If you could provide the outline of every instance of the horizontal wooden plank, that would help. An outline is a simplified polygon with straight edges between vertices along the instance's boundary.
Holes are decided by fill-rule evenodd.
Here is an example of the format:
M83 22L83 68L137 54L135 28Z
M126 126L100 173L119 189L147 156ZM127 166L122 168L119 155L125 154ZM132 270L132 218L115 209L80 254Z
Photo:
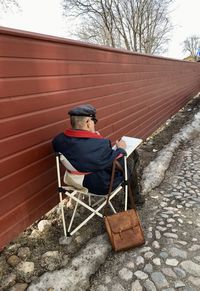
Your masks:
M51 145L50 143L53 136L54 136L65 128L65 122L61 122L61 123L51 125L35 130L29 131L26 135L26 133L21 134L11 137L5 139L1 141L0 142L0 148L1 146L2 150L0 153L0 158L5 158L11 155L17 154L19 152L27 149L41 143L45 143L45 142L49 141L49 147L50 149Z
M19 135L15 135L10 138L7 138L1 141L0 144L2 144L3 149L0 155L4 156L4 157L14 153L18 151L24 150L25 148L30 147L35 145L35 141L37 140L37 142L41 143L53 137L53 133L51 136L51 133L55 132L54 129L55 127L60 128L61 128L60 124L64 124L66 122L64 121L59 122L61 123L52 124L45 126L41 127L41 128L26 132ZM103 109L104 115L108 115L110 110L108 106L107 110ZM25 141L23 143L23 147L21 141L24 137ZM186 86L184 82L181 82L182 86ZM62 115L66 114L65 113L64 111L61 115ZM146 101L146 104L148 104L148 101ZM63 127L61 130L63 130L64 126ZM13 149L13 145L15 145L14 147ZM160 96L157 97L160 98Z
M69 104L44 110L39 110L36 112L25 114L11 118L2 119L0 123L0 127L1 139L21 133L34 129L61 121L68 118L67 113L70 108L70 104ZM130 90L125 92L120 92L115 94L103 96L104 97L93 99L95 100L91 103L95 106L100 108L98 111L98 116L103 117L105 114L105 107L110 105L109 99L112 98L113 102L112 106L119 105L119 110L125 108L126 108L126 101L131 99L133 103L139 102L137 100L142 98L142 93L147 91L147 87L142 87L142 88ZM86 103L90 103L89 100L85 100ZM149 91L152 85L148 87ZM104 104L104 108L100 107ZM8 129L5 131L5 127ZM162 86L158 86L158 88Z
M92 74L117 73L150 72L154 71L165 72L174 72L174 68L177 73L180 69L173 66L163 66L163 64L141 64L119 63L110 63L100 62L97 67L96 62L84 61L47 60L41 59L12 58L6 58L0 57L1 66L0 69L0 77L8 78L9 77L23 77L46 76L79 75Z
M43 110L27 115L21 115L20 117L16 116L15 118L6 119L4 120L0 123L0 127L1 137L6 137L8 136L17 134L28 130L34 129L40 126L44 126L49 124L50 123L54 123L60 121L60 116L65 116L67 111L65 106L60 106L60 108L59 109L55 108L50 110ZM106 96L108 101L109 97L113 97L113 103L117 102L121 102L121 106L124 103L119 101L119 98L123 100L127 98L132 94L136 95L137 93L141 94L142 91L145 91L145 87L137 90L131 90L125 93L121 92L115 95L109 96L110 95ZM100 102L104 103L106 99L105 98L101 99L103 100L97 99L96 99L100 105ZM154 84L154 89L155 87L157 91L160 87L162 90L163 87L161 87L159 83L156 87ZM182 87L185 83L181 82ZM96 106L96 102L92 105ZM7 128L6 132L5 129L5 125ZM117 98L115 101L115 97ZM69 105L67 108L69 109Z
M24 230L35 221L39 218L45 213L54 207L58 202L58 195L55 191L55 184L52 184L38 193L38 195L30 198L29 200L12 210L12 212L9 212L5 215L1 217L0 224L0 230L1 228L0 237L0 249L2 249L7 243L15 238Z
M110 133L109 138L113 140L113 139L121 137L123 135L127 135L130 131L130 127L132 135L136 134L135 135L142 138L147 137L140 131L143 134L140 136L137 135L138 127L142 129L145 128L150 125L152 126L157 124L157 128L166 120L166 116L170 117L169 112L172 112L173 115L173 110L177 110L184 104L188 101L188 98L186 98L183 103L183 101L181 97L180 96L177 100L178 108L172 103L167 101L159 106L156 107L152 105L152 108L144 109L142 114L141 115L137 120L133 120L128 117L124 119L123 123L122 125L118 124L119 125L115 124L115 129L114 131L112 126L112 130ZM181 100L181 106L178 100ZM151 133L155 130L154 126L153 129ZM167 111L169 107L170 109L171 110ZM155 117L158 116L158 118ZM162 118L163 115L163 120Z
M23 114L36 112L40 110L48 109L65 105L67 110L71 106L79 103L83 103L87 101L91 103L95 103L98 107L98 101L100 97L108 96L112 97L119 92L122 92L136 90L140 88L145 88L149 91L149 87L154 86L154 82L158 84L163 84L159 81L159 77L152 82L152 80L147 80L144 82L140 80L132 82L116 83L115 85L109 84L102 86L95 86L88 88L84 88L65 91L61 91L48 93L28 95L10 98L9 97L0 99L0 114L1 118L6 118Z
M19 170L25 167L27 167L31 164L36 162L51 154L52 152L51 142L49 139L48 141L34 146L26 149L23 151L21 151L3 158L0 161L0 178L3 178L13 173L14 172Z
M77 42L59 38L51 37L51 39L46 37L42 37L30 35L23 35L23 37L21 32L12 34L13 33L0 33L1 41L0 54L1 56L10 57L36 58L47 59L53 59L60 60L64 59L71 60L77 60L81 61L88 60L92 60L98 62L113 62L134 63L158 63L165 64L166 66L171 64L175 66L175 62L180 65L185 63L176 60L168 59L163 58L158 56L144 55L136 53L129 51L121 50L89 44L85 44L81 42ZM19 41L19 39L23 39L23 41Z
M114 83L123 82L134 82L138 80L152 80L152 82L154 78L171 78L171 74L169 72L167 73L152 72L151 74L145 72L141 73L106 74L86 75L64 76L31 77L15 78L0 78L0 89L1 87L0 95L1 99L3 97L19 96L29 94L42 93L56 91L66 90L79 89L85 87L102 86Z
M15 189L11 192L7 193L7 195L2 197L0 200L1 204L1 214L2 216L16 207L27 201L33 196L37 196L40 191L45 188L50 184L54 182L55 180L56 175L56 171L55 167L48 170L47 170L43 173L35 177L31 180L23 184L19 187ZM43 199L45 198L40 198Z
M50 169L55 166L55 158L54 154L49 155L51 156L47 156L42 159L35 162L23 168L21 168L17 171L13 172L9 175L7 175L2 178L0 178L0 187L1 191L0 202L1 204L1 199L6 196L12 196L12 192L11 194L9 193L13 191L19 187L30 181L36 177L40 176L41 175L48 169ZM12 183L9 182L12 181ZM17 192L20 193L20 191Z
M160 95L156 95L153 93L150 94L150 92L147 94L150 100L150 102L147 101L149 100L145 100L143 104L142 109L139 116L140 122L144 119L147 123L149 122L148 118L149 117L144 114L147 112L151 114L152 113L153 115L154 111L153 109L154 109L159 111L160 107L165 109L165 107L168 103L175 107L176 98L180 97L180 95L182 99L181 93L176 95L172 92L175 92L173 88L172 90L168 92L165 90L163 90L162 98L161 100ZM131 113L127 114L126 115L127 109L125 112L121 111L120 119L119 117L118 119L116 114L114 114L109 118L107 119L107 123L108 125L102 130L103 134L112 138L112 131L114 131L122 127L121 123L121 119L122 119L124 115L125 117L124 123L128 125L130 121L129 119ZM133 111L133 112L137 112L137 107L135 107ZM183 88L181 92L184 92L185 88L184 90ZM131 116L131 118L135 119L134 118L134 116ZM129 109L131 108L129 105ZM171 97L172 95L172 98L168 98ZM174 95L175 99L173 97ZM163 101L166 100L166 102Z

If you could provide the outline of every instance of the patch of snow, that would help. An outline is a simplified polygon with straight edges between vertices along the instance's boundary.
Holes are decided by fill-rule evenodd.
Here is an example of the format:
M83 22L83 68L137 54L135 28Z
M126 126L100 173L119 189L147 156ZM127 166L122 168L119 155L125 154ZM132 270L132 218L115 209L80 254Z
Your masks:
M65 268L51 272L47 272L40 277L36 283L32 283L27 290L30 291L45 291L51 288L57 290L80 291L85 291L89 286L89 279L92 274L94 274L99 267L105 260L107 256L111 249L110 243L108 243L107 236L104 234L94 238L90 240L86 246L84 246L80 253L75 257L72 260Z
M193 138L199 134L200 132L200 112L198 112L194 117L192 122L184 127L176 134L175 134L170 143L161 150L158 154L157 158L148 165L144 170L142 178L142 184L143 194L146 194L156 187L161 183L164 178L165 173L169 166L171 160L174 153L178 148L181 142L185 142Z

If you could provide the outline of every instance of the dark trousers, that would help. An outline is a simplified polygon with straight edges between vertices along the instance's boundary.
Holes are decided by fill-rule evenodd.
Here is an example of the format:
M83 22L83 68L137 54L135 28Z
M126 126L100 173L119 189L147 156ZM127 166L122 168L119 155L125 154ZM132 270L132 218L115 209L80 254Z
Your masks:
M133 204L131 203L129 195L132 195L134 201L137 203L141 201L141 196L140 185L138 180L137 169L139 165L139 155L137 151L136 150L128 157L127 162L128 178L128 182L130 189L131 187L131 191L127 191L129 192L128 199L128 205L129 205ZM123 158L121 158L117 161L122 165L120 166L124 167L124 162ZM120 170L118 173L122 173Z
M140 185L138 180L137 169L139 165L139 155L137 151L135 150L129 157L127 160L128 174L129 184L132 191L133 198L136 203L140 198ZM128 204L130 204L130 199L128 196ZM131 194L130 192L129 190L129 194Z

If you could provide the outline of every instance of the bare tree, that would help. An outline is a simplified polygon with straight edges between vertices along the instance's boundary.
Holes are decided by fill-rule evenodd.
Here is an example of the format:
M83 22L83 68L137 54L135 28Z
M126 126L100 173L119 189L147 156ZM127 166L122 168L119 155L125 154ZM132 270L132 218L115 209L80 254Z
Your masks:
M81 25L78 32L74 35L78 38L88 42L96 43L101 44L106 46L119 47L119 41L117 41L117 38L115 34L115 41L112 36L104 24L100 22L95 19L90 19L90 21L85 20L87 19L84 20L83 21L84 25L83 26Z
M130 50L152 54L163 52L166 48L169 33L172 29L168 16L169 7L173 0L63 0L64 12L66 16L72 14L75 16L80 16L85 18L82 24L82 31L78 33L80 38L86 40L108 45L115 47L121 47Z
M113 20L110 13L113 0L92 0L94 1L86 0L63 0L64 12L65 16L74 16L76 17L81 16L82 24L78 33L81 38L95 42L97 40L104 44L105 43L108 45L115 47L115 40L113 36L113 31L114 25Z
M0 0L0 11L4 11L4 12L8 11L8 10L13 8L14 7L20 8L19 7L19 5L17 0Z
M200 47L200 37L196 35L192 35L194 36L187 37L185 41L183 43L183 47L184 45L183 51L186 52L190 53L190 56L194 58L194 60L197 59L197 52Z

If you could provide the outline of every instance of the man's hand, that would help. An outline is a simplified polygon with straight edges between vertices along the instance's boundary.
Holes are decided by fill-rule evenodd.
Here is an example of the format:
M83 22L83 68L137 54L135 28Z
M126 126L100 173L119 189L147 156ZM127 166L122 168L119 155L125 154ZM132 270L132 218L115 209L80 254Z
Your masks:
M121 148L126 149L126 142L124 140L120 139L116 141L116 144L117 148Z

